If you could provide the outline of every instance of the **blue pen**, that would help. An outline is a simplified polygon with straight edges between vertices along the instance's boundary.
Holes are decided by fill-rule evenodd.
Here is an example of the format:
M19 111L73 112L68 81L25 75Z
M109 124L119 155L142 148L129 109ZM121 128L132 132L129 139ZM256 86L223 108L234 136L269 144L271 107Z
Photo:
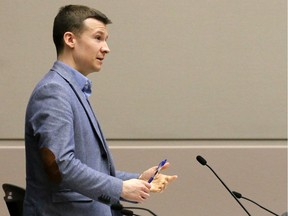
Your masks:
M154 174L148 181L148 183L151 183L154 179L155 177L160 171L167 161L167 159L164 159L164 160L160 162Z

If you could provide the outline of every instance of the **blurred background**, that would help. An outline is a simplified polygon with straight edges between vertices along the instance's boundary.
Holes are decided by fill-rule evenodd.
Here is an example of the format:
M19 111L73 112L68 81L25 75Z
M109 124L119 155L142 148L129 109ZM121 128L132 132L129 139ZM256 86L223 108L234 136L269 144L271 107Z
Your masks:
M117 168L123 170L139 172L158 163L166 157L172 166L165 173L178 174L178 180L163 193L154 195L141 206L152 210L159 215L232 215L239 216L245 213L207 167L203 167L196 160L196 155L202 155L208 163L223 179L231 189L237 191L279 214L287 211L287 1L283 0L210 0L198 1L194 0L122 1L76 1L0 0L1 51L0 56L1 71L0 88L1 105L0 110L0 183L12 183L25 188L25 167L24 122L26 105L33 88L50 68L56 59L56 53L52 38L53 21L60 7L67 4L82 4L96 8L106 14L113 22L108 28L110 53L105 60L103 68L100 73L88 75L93 83L93 92L91 100L112 151ZM252 215L269 215L271 214L246 201L241 201ZM0 203L0 215L9 216L3 199ZM150 215L143 212L136 212L142 215ZM132 206L124 202L123 206Z

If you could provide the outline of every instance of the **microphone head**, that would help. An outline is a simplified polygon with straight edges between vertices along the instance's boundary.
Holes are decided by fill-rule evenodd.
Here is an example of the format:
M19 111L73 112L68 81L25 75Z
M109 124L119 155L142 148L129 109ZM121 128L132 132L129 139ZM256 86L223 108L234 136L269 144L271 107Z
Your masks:
M235 197L239 199L242 198L242 194L235 191L231 192L235 195Z
M196 158L198 162L204 166L208 163L207 162L202 156L198 155Z

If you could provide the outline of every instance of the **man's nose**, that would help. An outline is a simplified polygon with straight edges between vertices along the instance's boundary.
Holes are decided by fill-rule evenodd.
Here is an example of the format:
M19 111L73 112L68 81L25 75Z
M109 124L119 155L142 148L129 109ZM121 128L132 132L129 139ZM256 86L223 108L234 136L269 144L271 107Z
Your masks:
M104 42L103 46L101 48L101 52L103 52L107 54L110 52L109 46L108 46L107 42Z

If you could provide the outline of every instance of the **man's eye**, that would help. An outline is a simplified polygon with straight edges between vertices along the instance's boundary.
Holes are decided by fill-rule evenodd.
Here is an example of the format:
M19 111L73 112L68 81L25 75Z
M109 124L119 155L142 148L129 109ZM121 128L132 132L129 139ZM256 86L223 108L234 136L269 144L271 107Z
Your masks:
M100 35L96 35L95 38L95 39L100 40L102 40L102 37Z

